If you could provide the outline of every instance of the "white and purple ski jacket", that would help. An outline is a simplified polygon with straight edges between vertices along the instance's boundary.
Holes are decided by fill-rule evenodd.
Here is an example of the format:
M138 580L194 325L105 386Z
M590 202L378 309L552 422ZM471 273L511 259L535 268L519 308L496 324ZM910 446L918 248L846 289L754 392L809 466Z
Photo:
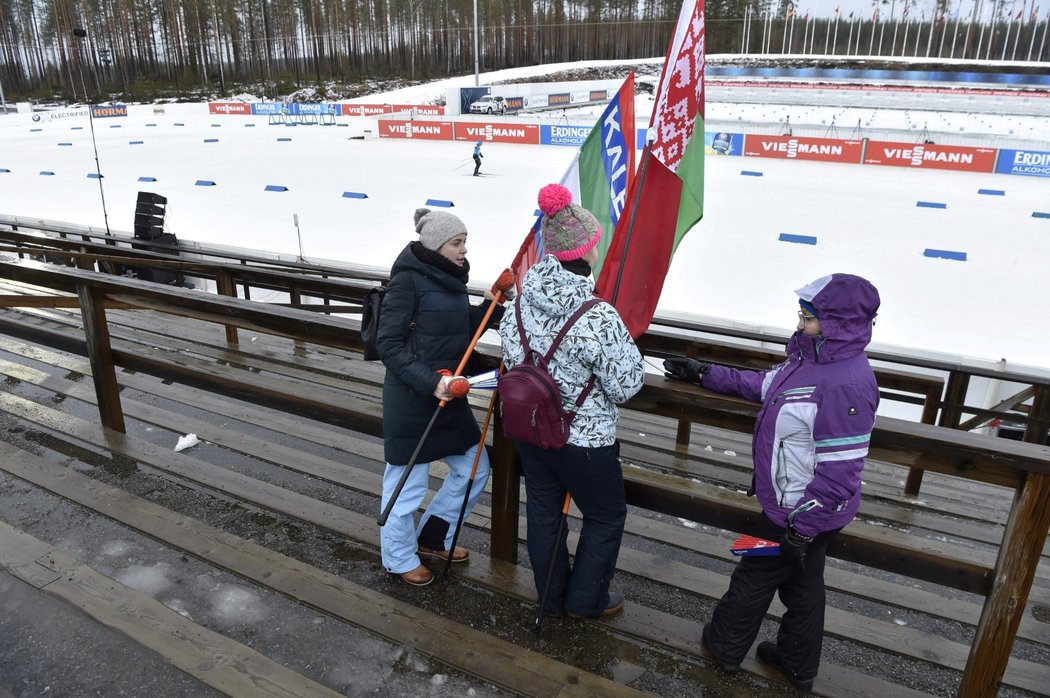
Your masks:
M864 350L870 341L872 325L880 302L877 290L865 278L844 274L835 274L821 278L796 293L816 308L821 328L821 336L807 336L798 330L787 343L787 360L767 371L749 371L714 365L701 381L705 388L762 402L753 437L754 484L749 494L756 495L765 514L781 527L790 523L800 533L809 536L841 528L854 519L860 503L862 472L879 401L878 386Z

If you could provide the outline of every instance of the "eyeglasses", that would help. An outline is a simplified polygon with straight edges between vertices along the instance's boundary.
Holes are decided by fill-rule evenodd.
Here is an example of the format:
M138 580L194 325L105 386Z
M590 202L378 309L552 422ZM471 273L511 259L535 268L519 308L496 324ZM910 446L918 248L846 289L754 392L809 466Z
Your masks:
M811 321L817 321L818 319L816 316L804 314L802 311L798 311L797 314L801 323L805 324Z

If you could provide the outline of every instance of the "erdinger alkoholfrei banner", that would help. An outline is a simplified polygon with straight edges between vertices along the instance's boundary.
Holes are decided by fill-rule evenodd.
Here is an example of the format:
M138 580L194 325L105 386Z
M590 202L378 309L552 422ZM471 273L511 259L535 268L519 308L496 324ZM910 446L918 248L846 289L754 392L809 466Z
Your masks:
M869 141L863 161L864 164L991 173L994 169L996 150L992 148L940 145L929 143L920 144L893 142Z
M1000 149L995 173L1042 177L1050 177L1050 152L1046 151L1011 149Z
M806 137L758 135L747 134L744 141L744 155L780 159L791 159L858 164L861 160L864 143L860 140L848 140Z

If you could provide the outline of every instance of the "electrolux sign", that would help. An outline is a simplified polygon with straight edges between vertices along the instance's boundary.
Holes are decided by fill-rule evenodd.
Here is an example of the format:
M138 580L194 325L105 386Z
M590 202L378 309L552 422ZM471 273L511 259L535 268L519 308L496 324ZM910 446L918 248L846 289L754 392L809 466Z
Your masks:
M996 169L996 173L1044 177L1050 177L1050 152L1046 151L1018 150L1014 149L1000 149Z
M581 147L592 130L592 126L546 125L541 126L540 141L541 145L549 145L568 146Z

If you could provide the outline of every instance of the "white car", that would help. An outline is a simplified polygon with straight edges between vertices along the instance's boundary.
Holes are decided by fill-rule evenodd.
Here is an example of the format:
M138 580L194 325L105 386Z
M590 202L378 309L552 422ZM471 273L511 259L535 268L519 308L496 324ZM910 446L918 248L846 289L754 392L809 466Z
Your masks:
M469 108L470 113L478 113L491 114L495 113L504 114L507 109L507 103L505 98L501 96L491 95L485 95L478 100L472 103Z

